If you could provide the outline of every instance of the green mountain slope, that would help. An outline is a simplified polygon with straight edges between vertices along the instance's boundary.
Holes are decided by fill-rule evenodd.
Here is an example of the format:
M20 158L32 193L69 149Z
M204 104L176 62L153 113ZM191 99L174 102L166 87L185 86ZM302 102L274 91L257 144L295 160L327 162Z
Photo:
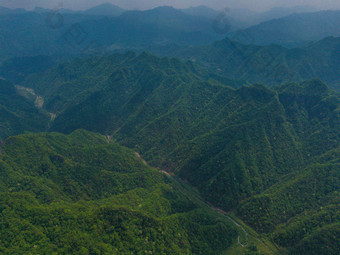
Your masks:
M238 210L238 214L249 224L260 232L271 233L274 241L281 246L290 247L292 254L336 254L339 248L337 241L339 240L339 229L340 225L338 196L339 190L339 163L327 163L319 165L318 164L309 166L303 174L298 174L293 176L287 181L274 186L263 194L252 198L244 203ZM325 231L329 231L327 235L328 240L322 240Z
M158 58L145 53L138 55L129 53L106 58L79 60L59 66L39 78L32 76L24 86L32 87L46 98L46 110L58 114L50 129L69 133L78 128L84 128L113 136L119 143L135 149L151 164L173 172L199 189L204 198L227 211L234 210L239 217L258 231L271 237L282 247L286 247L293 253L309 254L314 239L321 238L320 249L336 251L337 247L332 240L337 238L339 218L331 216L338 199L339 184L338 167L340 132L340 97L319 80L312 80L300 83L291 83L271 88L258 84L235 89L225 83L219 78L203 71L190 62L184 63L176 59ZM330 215L328 219L310 227L293 240L289 240L289 230L296 234L302 223L312 222L323 215ZM331 230L331 236L324 234L327 229Z
M209 210L203 209L183 195L168 180L164 175L146 165L130 150L113 143L103 136L85 131L77 131L68 136L55 133L45 133L10 137L1 145L0 164L1 168L0 185L0 216L0 250L2 254L44 253L81 254L220 254L234 242L237 233L232 224L219 218Z
M22 85L26 87L33 88L37 94L42 95L46 101L45 107L50 111L57 113L60 117L55 123L56 126L60 124L64 131L72 130L69 125L77 124L78 118L85 118L89 120L85 115L89 114L96 118L106 118L110 115L116 119L110 121L110 125L106 123L97 122L101 127L101 132L112 131L126 120L126 117L136 109L143 101L160 87L164 87L170 91L176 86L182 85L184 89L188 83L193 83L211 80L211 82L220 83L215 80L219 80L231 86L239 87L243 82L224 79L208 72L190 62L184 63L176 59L158 58L147 53L138 54L130 52L125 54L117 54L107 57L100 57L85 59L80 59L62 64L57 67L50 70L43 74L31 75ZM59 114L65 111L78 111L72 107L81 107L86 107L81 111L85 114L79 113L74 121L62 120ZM107 104L97 103L103 100L107 101ZM166 110L166 101L162 109ZM86 128L92 129L88 124ZM171 103L171 97L167 100ZM112 94L117 95L112 98ZM163 90L160 94L165 93ZM122 118L121 122L118 118Z

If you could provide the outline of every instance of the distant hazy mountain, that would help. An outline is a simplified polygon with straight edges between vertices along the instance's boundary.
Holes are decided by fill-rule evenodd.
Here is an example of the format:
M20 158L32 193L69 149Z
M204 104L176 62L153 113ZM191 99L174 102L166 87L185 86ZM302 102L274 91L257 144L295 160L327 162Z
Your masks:
M110 3L105 3L100 5L99 5L84 11L79 11L62 8L56 10L60 13L65 14L82 14L87 15L108 16L118 16L122 14L125 10L121 8ZM40 13L47 13L55 10L53 10L40 7L36 7L33 12Z
M270 20L230 35L230 38L236 39L241 42L265 45L274 43L289 47L302 46L309 42L319 40L328 36L340 36L340 11L320 11L322 12L295 14L282 18ZM246 40L242 39L246 36Z
M212 25L212 21L208 18L190 15L171 7L160 7L152 10L142 11L127 11L118 17L110 16L85 15L82 13L63 13L62 23L58 28L49 23L59 21L53 20L53 16L49 17L49 12L40 12L42 13L29 12L19 15L0 15L0 56L6 56L49 55L53 54L64 55L73 55L87 53L86 49L91 46L94 41L103 50L110 48L142 48L152 45L162 45L173 43L188 45L208 44L224 37L224 35L217 33ZM80 37L75 39L72 33L76 30Z
M94 15L103 15L114 16L118 16L122 14L122 13L126 11L117 6L110 3L106 3L99 5L84 11L83 13L85 14Z
M179 10L165 6L145 11L128 11L121 15L115 24L117 24L119 32L117 30L116 35L119 34L118 38L120 40L125 37L125 40L132 42L134 44L139 41L146 41L149 43L155 44L173 42L189 44L201 44L223 36L214 31L211 20L204 17L193 16L186 14Z
M16 14L25 13L26 11L25 9L21 8L16 9L12 9L0 6L0 15L12 14Z
M49 16L50 12L44 13L27 12L23 14L9 15L0 15L0 56L15 57L42 55L64 54L75 54L82 50L81 46L76 47L72 47L71 44L76 44L75 39L64 39L66 38L70 38L70 32L74 29L79 29L79 25L74 27L74 24L78 24L85 20L95 19L95 16L76 14L63 14L62 19L60 24L58 24L59 20L53 20L53 15ZM87 34L81 30L83 36Z
M304 13L315 12L316 10L316 8L309 6L296 6L292 7L276 7L272 8L269 10L260 14L257 21L259 22L268 21L266 20L276 19L293 14Z
M201 6L186 8L188 9L182 9L182 11L193 16L199 16L213 19L216 18L219 13L219 11L212 9L206 6L201 5Z
M55 10L48 9L40 7L35 7L37 8L34 8L33 12L38 13L48 13L57 11L58 13L67 14L71 14L78 13L78 11L62 8Z
M205 6L196 6L181 10L184 12L191 15L196 16L206 17L212 19L217 19L222 18L231 23L234 27L243 28L256 25L263 22L284 17L292 14L303 13L307 13L312 12L317 10L313 7L307 6L283 7L276 7L264 12L258 12L250 10L243 8L234 8L236 9L226 7L226 8L219 10L215 10Z
M264 12L258 12L250 10L243 8L237 8L233 9L231 8L228 12L229 16L235 20L240 21L238 22L243 23L244 26L251 26L256 25L262 22L268 21L268 20L281 18L295 13L306 13L315 11L317 10L313 7L307 6L297 6L293 7L276 7Z

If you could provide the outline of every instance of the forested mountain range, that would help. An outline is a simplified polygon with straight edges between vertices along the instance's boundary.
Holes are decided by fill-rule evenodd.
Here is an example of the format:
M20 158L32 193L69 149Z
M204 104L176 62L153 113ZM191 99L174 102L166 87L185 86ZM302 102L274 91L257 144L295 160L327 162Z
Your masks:
M221 13L225 13L229 21L235 24L237 24L243 27L247 27L261 23L269 20L281 18L292 14L316 12L316 8L309 6L278 7L275 7L263 12L258 12L243 8L231 8L226 5L223 9L213 9L203 5L202 5L181 9L177 9L193 16L205 17L211 19L216 19ZM102 16L118 16L127 11L118 6L108 2L82 11L78 10L64 9L60 3L57 7L59 12L65 14L65 13L82 14ZM29 11L22 8L12 9L4 7L0 7L0 15L24 13L29 12ZM41 13L47 13L53 11L53 9L48 9L40 7L35 7L32 12Z
M185 45L208 45L227 36L233 41L247 44L266 45L275 43L284 46L303 46L307 43L323 39L328 36L339 36L337 28L339 24L339 11L329 11L310 13L300 13L281 18L267 21L258 25L238 30L239 27L244 27L232 10L216 11L203 6L181 10L166 6L144 11L125 11L111 4L104 4L85 11L73 11L61 8L51 10L40 8L30 11L2 8L0 12L0 57L8 57L44 55L64 56L94 53L126 49L142 50L161 46L168 47L172 44ZM286 12L283 10L272 10L272 12ZM72 33L77 36L72 38ZM269 12L266 16L271 17Z
M85 11L67 9L62 7L64 5L59 3L58 3L55 8L49 9L40 7L36 7L32 10L27 10L22 8L12 9L4 7L0 7L0 15L17 14L19 14L31 12L37 13L44 14L57 11L60 13L65 14L84 14L88 15L107 16L118 16L122 14L125 10L113 4L109 3L100 4L100 5L84 10Z
M251 16L242 24L228 8L220 12L201 6L181 10L170 7L161 7L144 11L127 11L111 4L106 4L84 11L36 9L32 10L0 8L0 254L232 254L259 255L268 254L325 255L340 253L340 233L340 38L337 33L339 11L296 14L281 18L285 14L309 9L302 7L272 9L266 14ZM266 17L277 15L276 19L225 35L228 31ZM226 31L217 31L215 20L227 17Z
M193 46L185 47L175 44L170 47L166 46L156 47L149 47L150 51L157 55L175 57L192 61L196 66L199 65L202 71L232 80L238 80L243 81L243 84L261 83L271 86L281 85L290 82L302 82L305 80L318 78L325 82L334 90L340 91L340 69L338 68L340 64L340 38L328 37L322 40L301 48L288 49L277 45L263 46L251 45L247 45L226 39L204 46ZM40 55L41 56L11 58L3 61L0 65L0 75L14 82L19 82L25 77L32 73L42 71L59 62L63 62L66 57L51 57ZM239 81L238 85L243 85Z
M244 80L251 84L257 82L269 85L280 85L289 82L301 82L308 79L320 78L335 90L340 91L340 37L328 37L319 41L300 48L289 49L278 45L260 46L252 44L248 45L227 39L222 40L206 46L174 47L166 50L165 48L155 49L153 52L159 55L164 55L173 56L192 61L202 66L219 75L233 79Z
M97 59L77 60L63 64L38 76L32 76L23 85L31 88L45 99L44 110L57 116L50 124L50 130L68 133L81 128L112 136L121 144L133 148L154 166L173 172L199 189L204 198L227 211L234 210L240 218L261 233L266 233L279 245L296 254L328 254L338 250L337 238L339 234L339 221L337 217L339 182L340 101L339 96L319 80L312 80L301 83L293 83L271 88L258 84L234 89L235 82L225 83L189 62L182 62L176 59L158 58L146 53L141 54L127 53ZM311 253L318 239L318 253ZM304 232L297 232L302 225L306 226Z

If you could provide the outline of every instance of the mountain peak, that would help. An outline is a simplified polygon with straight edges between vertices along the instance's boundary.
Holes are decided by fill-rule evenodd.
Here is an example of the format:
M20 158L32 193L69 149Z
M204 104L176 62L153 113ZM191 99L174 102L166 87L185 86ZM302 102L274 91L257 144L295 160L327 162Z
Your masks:
M120 15L125 11L121 8L111 3L107 2L100 5L96 6L84 11L85 14L93 15L97 15L114 16L118 16Z
M160 6L155 8L149 11L154 12L156 12L162 14L171 14L180 12L179 10L174 8L175 7L169 6Z

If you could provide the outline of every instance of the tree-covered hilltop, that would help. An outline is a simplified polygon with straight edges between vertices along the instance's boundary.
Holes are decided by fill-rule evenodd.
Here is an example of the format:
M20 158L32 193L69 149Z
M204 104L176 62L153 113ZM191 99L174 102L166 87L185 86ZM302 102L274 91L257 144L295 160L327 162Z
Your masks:
M237 233L233 224L220 219L209 211L201 208L185 196L162 174L144 164L133 151L110 142L109 138L101 135L79 130L67 136L56 133L27 134L8 138L1 144L0 163L1 174L0 179L0 253L5 254L153 254L220 254L236 240Z
M240 82L224 79L200 68L191 62L183 62L176 59L158 58L147 53L129 53L85 59L80 59L60 65L39 75L33 75L22 85L32 88L45 99L44 109L57 115L50 125L50 130L68 133L80 128L113 136L118 142L139 152L150 164L173 172L199 189L206 200L226 210L234 210L238 217L258 231L269 236L279 245L296 254L311 254L315 240L320 239L318 251L331 253L338 250L338 224L337 209L339 186L340 99L339 95L318 79L272 87L259 84L240 87ZM304 224L306 229L299 232Z

